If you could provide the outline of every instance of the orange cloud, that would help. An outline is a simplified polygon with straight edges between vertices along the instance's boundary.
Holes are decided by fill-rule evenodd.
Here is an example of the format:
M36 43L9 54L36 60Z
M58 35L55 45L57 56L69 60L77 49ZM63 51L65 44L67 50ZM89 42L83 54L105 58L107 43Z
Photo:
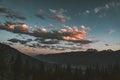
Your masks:
M68 41L73 41L77 40L75 41L81 40L85 40L85 38L87 34L88 33L84 30L80 31L79 30L77 26L74 26L74 29L69 28L71 29L67 28L69 29L67 33L70 34L66 36L62 36L62 39Z
M41 32L45 33L46 32L48 31L44 28L41 28L40 31Z
M77 26L73 26L73 28L68 26L64 26L66 27L60 30L53 30L49 32L48 32L46 28L39 28L41 29L35 28L33 31L33 28L27 26L26 24L14 25L7 24L9 25L9 27L4 24L2 25L0 25L0 29L3 29L9 31L13 30L12 31L12 32L24 34L30 35L36 37L40 37L44 39L54 39L66 41L75 43L86 44L87 44L95 42L91 40L86 38L87 36L86 28L85 26L81 28L83 29L81 30L79 30ZM29 31L28 29L29 28Z
M13 25L8 25L8 27L10 30L14 30L15 26Z
M28 30L28 26L26 24L22 24L24 25L21 25L21 29L23 32L27 32Z
M68 31L65 29L61 29L61 33L62 32L64 33Z

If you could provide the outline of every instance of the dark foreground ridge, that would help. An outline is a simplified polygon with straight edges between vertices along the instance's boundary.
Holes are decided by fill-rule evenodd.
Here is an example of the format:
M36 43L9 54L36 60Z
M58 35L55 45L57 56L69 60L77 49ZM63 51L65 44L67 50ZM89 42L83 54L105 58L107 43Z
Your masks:
M100 68L99 65L96 65L94 68L90 66L88 67L84 70L81 69L81 67L76 67L74 68L70 66L72 65L61 65L49 64L36 59L32 57L28 56L24 54L23 54L15 49L10 47L10 46L3 44L0 43L0 80L120 80L120 68L119 64L109 65L108 67L104 67Z

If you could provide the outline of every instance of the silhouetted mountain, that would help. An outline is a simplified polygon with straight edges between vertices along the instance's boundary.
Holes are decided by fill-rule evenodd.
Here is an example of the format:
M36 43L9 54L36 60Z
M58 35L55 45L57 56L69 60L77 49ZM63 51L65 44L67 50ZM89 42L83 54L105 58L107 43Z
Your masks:
M111 65L116 63L120 63L120 50L116 51L113 51L109 49L109 50L98 51L94 49L89 49L86 51L70 52L63 53L59 54L53 54L43 55L39 55L35 56L37 59L52 63L65 64L80 65L90 65L94 64L105 65L109 65L109 64Z
M22 60L24 64L26 60L27 61L31 63L32 61L32 64L43 64L43 62L39 60L38 62L38 60L34 58L24 54L18 51L18 50L11 47L7 45L3 44L0 43L0 56L3 56L7 63L7 60L9 62L10 61L15 61L19 56ZM12 59L13 60L11 60L11 59Z

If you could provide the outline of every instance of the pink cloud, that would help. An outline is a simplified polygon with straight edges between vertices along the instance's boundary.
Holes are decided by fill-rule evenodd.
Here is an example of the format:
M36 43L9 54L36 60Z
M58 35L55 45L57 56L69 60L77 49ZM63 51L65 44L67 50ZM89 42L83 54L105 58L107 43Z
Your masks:
M82 30L90 31L89 30L91 29L89 27L85 27L84 25L81 26Z
M58 21L63 23L66 22L66 21L72 19L64 14L65 10L61 9L63 10L60 9L60 10L49 9L49 10L52 14L50 17L50 18Z
M115 32L115 30L111 29L107 31L109 32L107 33L111 34Z

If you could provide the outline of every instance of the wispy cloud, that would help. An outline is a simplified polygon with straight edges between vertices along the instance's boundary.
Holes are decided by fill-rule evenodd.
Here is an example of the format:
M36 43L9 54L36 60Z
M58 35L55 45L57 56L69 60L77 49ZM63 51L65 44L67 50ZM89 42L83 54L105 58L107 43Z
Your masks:
M94 13L96 13L96 14L104 10L108 10L112 8L114 8L120 6L120 1L117 2L113 1L111 2L105 4L105 5L94 8Z
M108 29L108 34L111 34L115 32L115 30L111 29L109 31Z
M44 17L45 12L41 9L40 10L39 9L35 15L37 17L43 20L45 19L45 15Z
M97 17L104 18L102 17L106 16L106 11L108 11L112 9L113 8L118 8L120 5L120 1L119 0L117 1L111 1L100 6L98 6L92 9L87 9L82 12L79 12L78 15L81 16L85 16L91 14L89 13L94 13L95 14L99 16Z
M6 18L16 19L25 20L27 18L25 17L24 16L19 13L21 12L17 12L11 9L4 6L0 5L0 13L6 14L5 15Z
M87 31L91 30L90 27L86 27L83 25L81 26L82 30L86 30Z
M48 10L52 13L50 17L51 19L56 20L63 23L66 22L66 21L72 19L64 14L65 12L65 10L63 9L58 10L50 9Z

